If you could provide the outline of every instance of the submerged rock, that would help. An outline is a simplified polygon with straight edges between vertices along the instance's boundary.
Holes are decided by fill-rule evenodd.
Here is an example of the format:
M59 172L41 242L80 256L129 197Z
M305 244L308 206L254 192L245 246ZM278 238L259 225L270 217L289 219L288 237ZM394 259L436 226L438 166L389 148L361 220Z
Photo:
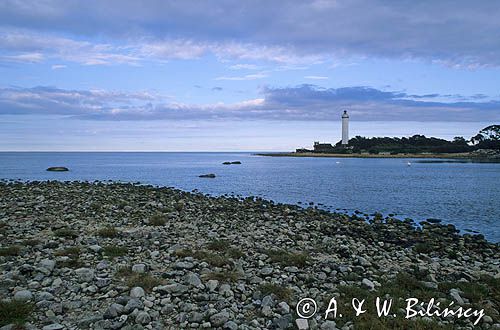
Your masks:
M70 170L66 167L56 166L58 167L50 167L46 169L46 171L50 171L59 172L68 171Z
M209 174L207 174L199 175L200 178L215 178L216 176L215 174L211 173Z

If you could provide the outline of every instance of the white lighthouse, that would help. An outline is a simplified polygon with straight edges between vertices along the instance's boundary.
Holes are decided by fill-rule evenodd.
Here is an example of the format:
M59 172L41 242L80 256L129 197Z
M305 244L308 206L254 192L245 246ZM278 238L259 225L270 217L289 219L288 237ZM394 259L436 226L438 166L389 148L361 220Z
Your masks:
M349 137L349 127L348 129L349 121L349 117L346 110L345 109L342 115L342 140L341 144L345 146L348 145Z

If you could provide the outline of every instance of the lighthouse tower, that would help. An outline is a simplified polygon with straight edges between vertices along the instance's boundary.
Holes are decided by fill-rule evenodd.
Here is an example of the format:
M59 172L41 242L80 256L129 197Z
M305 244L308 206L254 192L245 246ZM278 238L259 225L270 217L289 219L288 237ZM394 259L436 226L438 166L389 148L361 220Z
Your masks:
M342 140L341 144L345 146L349 145L348 144L349 138L349 131L348 127L349 123L349 117L346 110L345 109L342 115Z

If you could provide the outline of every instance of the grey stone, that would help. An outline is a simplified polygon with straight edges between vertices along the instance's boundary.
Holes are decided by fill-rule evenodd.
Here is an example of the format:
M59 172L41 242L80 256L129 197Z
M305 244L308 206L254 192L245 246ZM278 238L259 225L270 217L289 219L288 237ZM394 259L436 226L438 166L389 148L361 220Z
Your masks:
M209 280L207 283L207 287L211 293L212 292L215 291L215 290L217 287L219 283L218 280Z
M84 282L90 282L93 280L94 276L94 272L92 269L88 268L80 268L76 270L75 271L79 281L83 283Z
M97 245L91 245L90 244L89 249L95 253L99 253L102 249L102 247L96 244Z
M31 291L27 290L19 290L21 291L17 291L14 295L14 300L21 301L28 301L33 299L33 295Z
M321 330L337 330L336 323L334 321L328 320L321 325Z
M189 313L188 318L189 322L194 323L200 323L202 322L204 317L203 314L195 311Z
M143 288L139 287L135 287L131 289L130 293L130 297L133 298L138 298L143 297L145 296L145 292Z
M309 329L309 327L308 320L306 319L298 318L300 319L296 319L296 324L298 329L301 330L305 330Z
M147 312L143 311L138 313L137 314L135 319L136 321L136 323L140 324L145 325L151 322L151 317Z
M288 304L285 302L280 302L278 305L278 309L281 315L282 314L288 314L290 312L290 308Z
M201 281L199 277L195 273L191 273L187 275L186 275L185 279L188 284L194 287L201 287L203 286Z
M45 300L49 301L54 300L54 296L49 292L44 291L39 293L36 296L36 301L38 302L44 300Z
M229 321L225 323L223 327L225 329L233 330L237 330L238 329L238 325L233 321Z
M450 289L450 296L460 305L466 304L465 303L463 299L460 295L458 289Z
M176 283L172 283L174 284L165 285L156 287L157 291L170 293L171 294L181 294L187 291L188 291L188 287L182 284Z
M273 273L273 269L269 267L265 267L261 269L260 274L264 276L267 276L272 274Z
M42 330L57 330L64 329L64 326L60 325L62 324L51 324L43 327Z
M45 269L49 271L50 272L52 272L55 267L56 263L54 260L48 259L43 259L40 263L39 265L40 267Z
M138 263L140 264L134 264L132 267L132 271L136 273L145 273L146 269L146 265L142 263Z
M179 269L190 269L194 268L194 264L190 262L189 262L180 261L175 263L174 268Z
M272 315L273 314L272 310L270 306L263 306L261 311L264 316L268 317Z
M292 320L292 315L290 314L286 314L288 315L284 315L279 318L274 320L273 322L274 328L281 329L287 329L291 328Z
M375 285L371 280L365 278L362 280L362 284L369 289L372 290L374 289Z
M114 303L110 305L106 311L103 316L106 319L112 319L117 317L120 315L124 312L124 306L120 304Z
M216 327L221 326L226 323L229 319L229 314L226 310L222 312L211 315L210 318L211 325Z
M129 314L136 309L140 310L144 308L144 306L142 302L138 299L130 299L125 306L123 311L125 314Z

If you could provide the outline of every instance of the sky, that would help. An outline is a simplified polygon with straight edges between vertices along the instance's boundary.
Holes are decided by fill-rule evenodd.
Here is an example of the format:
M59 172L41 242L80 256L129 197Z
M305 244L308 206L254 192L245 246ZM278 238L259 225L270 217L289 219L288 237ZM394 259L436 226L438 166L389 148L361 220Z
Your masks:
M2 0L0 4L0 151L284 151L311 146L314 141L337 143L340 138L340 116L344 109L350 113L350 136L407 136L422 134L450 139L457 135L469 138L482 128L500 121L500 1L364 1L360 0L268 1L129 1L50 1Z

